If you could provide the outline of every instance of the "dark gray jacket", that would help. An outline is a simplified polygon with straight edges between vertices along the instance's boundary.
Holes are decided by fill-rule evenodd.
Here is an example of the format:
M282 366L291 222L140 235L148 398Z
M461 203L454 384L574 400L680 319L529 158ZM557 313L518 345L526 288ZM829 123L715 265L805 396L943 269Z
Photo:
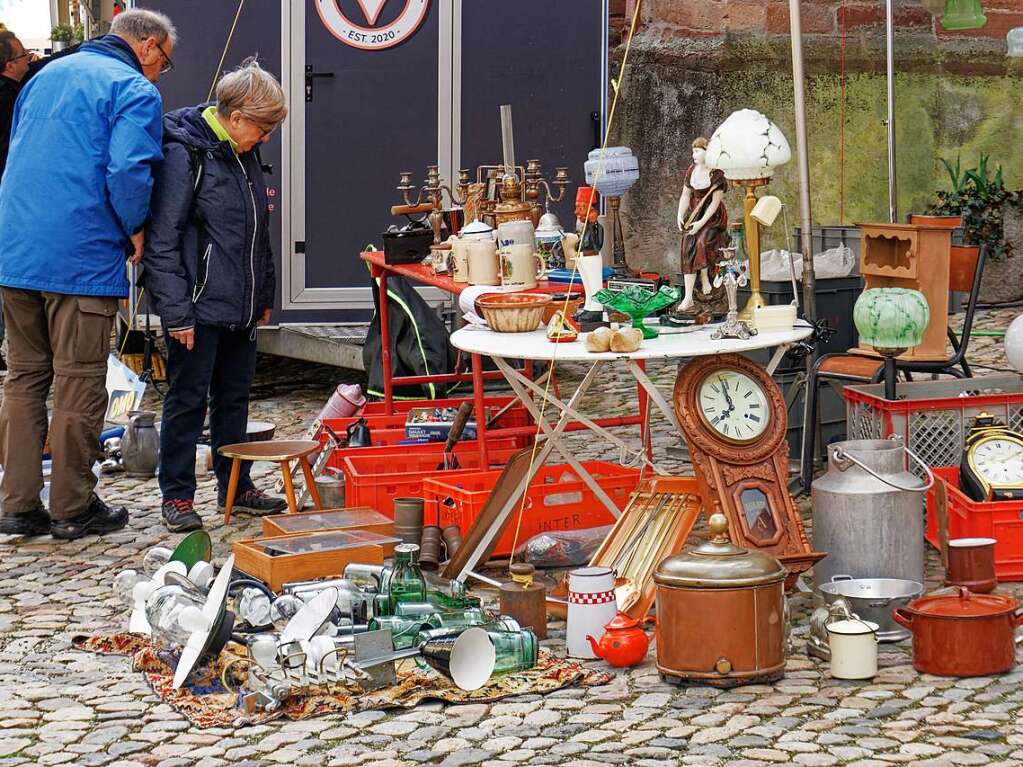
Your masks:
M274 306L275 272L268 227L269 221L265 181L255 150L237 156L227 142L220 142L200 114L206 105L172 111L164 117L164 160L156 172L150 220L145 241L143 283L166 330L186 329L201 324L241 329L252 327L266 309Z

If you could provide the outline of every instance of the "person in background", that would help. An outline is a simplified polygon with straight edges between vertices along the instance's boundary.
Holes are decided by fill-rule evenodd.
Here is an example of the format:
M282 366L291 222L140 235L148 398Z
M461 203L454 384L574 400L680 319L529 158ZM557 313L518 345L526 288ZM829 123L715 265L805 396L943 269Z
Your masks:
M84 43L76 54L50 63L22 88L15 104L5 182L0 185L0 280L8 342L8 372L0 414L0 461L6 469L0 485L0 533L73 539L113 531L127 525L128 510L108 507L95 493L94 463L101 457L99 438L107 404L105 378L117 298L127 296L126 255L137 261L141 256L152 185L152 166L162 158L162 100L154 84L169 69L177 31L165 15L135 8L116 17L109 35ZM40 500L43 483L41 459L48 434L52 461L49 515ZM53 419L48 426L47 397L53 383Z
M217 82L215 102L169 112L164 119L164 161L157 172L150 220L145 238L145 285L168 336L168 390L162 415L159 478L164 522L172 532L202 528L202 519L194 509L196 444L201 435L208 404L214 468L218 484L218 506L224 507L232 462L218 454L220 446L246 441L249 394L256 363L256 326L268 323L275 297L275 270L270 243L268 201L258 150L288 113L279 82L252 59ZM287 502L258 491L250 480L248 462L241 470L234 510L260 515L283 511Z

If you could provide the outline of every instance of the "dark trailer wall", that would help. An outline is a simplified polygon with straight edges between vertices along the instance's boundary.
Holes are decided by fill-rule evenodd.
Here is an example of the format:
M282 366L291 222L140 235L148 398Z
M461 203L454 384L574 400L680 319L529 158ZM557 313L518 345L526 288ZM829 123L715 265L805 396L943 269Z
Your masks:
M264 161L274 166L269 178L279 285L275 321L281 324L367 320L371 302L368 273L358 254L369 243L380 244L380 233L394 222L388 208L400 201L396 187L401 171L412 170L415 183L422 183L427 165L439 162L445 181L451 183L457 169L501 162L500 104L513 106L516 162L538 158L551 178L555 165L567 165L572 184L563 203L553 207L566 228L573 224L572 201L604 110L607 0L384 0L372 25L366 19L378 3L350 0L246 0L223 67L235 67L246 57L258 53L262 65L282 78L289 101L290 117L263 150ZM137 5L167 12L180 30L174 69L160 84L167 110L201 102L207 95L238 7L238 0L140 0ZM400 28L414 6L422 9L420 24L399 44L376 51L346 45L329 29L329 19L340 15L377 31Z

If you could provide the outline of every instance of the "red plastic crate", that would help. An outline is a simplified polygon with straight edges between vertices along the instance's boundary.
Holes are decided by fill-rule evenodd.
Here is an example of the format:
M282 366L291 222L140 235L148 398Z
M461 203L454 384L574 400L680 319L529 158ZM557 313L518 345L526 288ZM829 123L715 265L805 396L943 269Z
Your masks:
M541 466L527 491L518 538L518 546L540 532L583 529L613 524L615 518L567 463ZM424 517L427 522L444 526L458 524L464 536L480 514L501 472L490 471L454 476L432 477L423 481L423 496L426 501ZM639 482L640 470L602 461L581 462L620 510L624 507ZM517 515L517 510L494 550L494 556L506 556L512 552Z
M971 499L960 490L958 467L933 468L936 482L944 482L947 491L948 530L949 538L983 537L997 540L994 549L996 576L1003 581L1023 581L1023 501L1004 501L978 502ZM936 491L932 488L927 495L927 539L935 548L939 548L938 528L935 501Z
M462 468L448 471L436 469L442 458L442 443L437 443L441 449L428 452L420 449L427 445L404 446L400 452L376 452L372 455L364 454L366 449L360 449L359 454L345 456L342 460L342 467L345 477L345 498L347 506L368 506L393 519L394 513L393 500L397 497L422 497L424 479L444 475L480 474L481 470L492 467L480 467L480 455L474 443L459 443L454 452ZM511 447L489 451L490 461L496 466L502 466L518 449Z
M374 445L370 447L354 448L343 448L334 450L325 465L345 471L344 458L352 456L369 456L402 455L411 452L424 454L428 453L435 456L435 462L439 462L445 446L445 442L432 442L400 445L404 437L403 429L399 435L398 430L381 430L382 439L378 445L375 434L373 439ZM505 437L487 439L488 453L492 457L504 451L521 449L520 438ZM475 452L478 457L479 445L477 440L467 440L458 442L457 451L460 462L463 453Z

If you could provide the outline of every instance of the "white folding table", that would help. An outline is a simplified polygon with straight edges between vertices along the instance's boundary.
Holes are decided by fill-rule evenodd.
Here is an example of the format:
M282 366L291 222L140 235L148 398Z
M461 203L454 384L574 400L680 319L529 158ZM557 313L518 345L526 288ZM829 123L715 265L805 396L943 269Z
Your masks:
M789 347L811 335L813 330L807 322L800 321L789 331L761 333L746 340L734 339L712 340L710 336L716 326L707 326L687 332L662 333L658 338L644 340L637 351L630 353L609 352L599 353L588 352L585 347L585 334L580 334L578 341L557 344L549 342L543 329L527 333L501 333L471 325L458 330L450 338L452 345L465 352L491 357L519 400L536 421L545 439L526 475L499 515L498 520L503 522L525 491L539 467L543 465L552 451L556 450L616 518L621 514L617 507L563 443L562 436L568 423L575 420L619 449L623 457L632 454L659 473L663 473L642 448L638 451L579 411L579 404L601 369L610 363L623 364L680 435L681 429L672 407L653 383L639 362L654 359L683 359L727 353L739 353L774 347L775 353L765 369L772 374ZM591 364L576 390L566 402L519 372L509 363L509 359L555 362L584 362ZM543 417L537 399L559 411L559 418L553 426ZM471 570L477 563L474 559L465 569ZM497 535L500 525L494 525L493 535Z

